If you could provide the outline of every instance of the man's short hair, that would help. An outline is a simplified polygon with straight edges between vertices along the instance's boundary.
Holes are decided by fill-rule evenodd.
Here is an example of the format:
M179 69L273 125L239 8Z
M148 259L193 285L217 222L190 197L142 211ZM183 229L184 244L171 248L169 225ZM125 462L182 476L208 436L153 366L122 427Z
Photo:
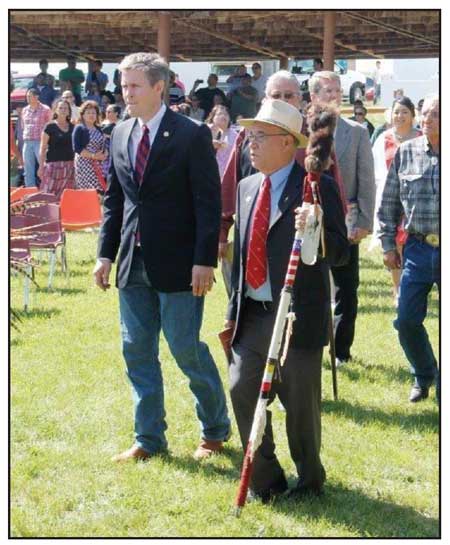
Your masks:
M102 61L97 59L97 60L94 61L94 64L98 65L101 68L103 66L103 62Z
M338 81L340 84L340 79L339 75L332 71L321 71L319 72L315 72L311 77L308 82L308 86L310 93L317 94L320 92L322 85L321 79L325 79L331 81Z
M289 81L291 83L297 88L299 95L301 95L301 91L300 84L298 80L295 75L290 72L286 70L279 70L273 74L269 77L266 83L265 90L265 94L267 97L267 90L272 86L273 86L276 81L281 80Z
M260 69L262 68L260 63L256 62L255 61L252 65L252 69L256 67Z
M321 58L314 58L313 62L316 64L318 64L323 67L323 62Z
M28 89L27 93L29 93L35 96L39 97L40 93L39 93L38 89L34 88L29 88L31 89Z
M43 59L39 60L39 66L43 65L44 64L48 65L49 64L47 59Z
M213 77L216 81L216 82L218 81L218 77L217 74L213 73L209 74L208 78Z
M155 53L137 52L126 56L120 63L118 68L120 72L128 70L139 70L143 71L152 86L156 84L157 82L162 80L167 87L169 80L169 67L162 57Z

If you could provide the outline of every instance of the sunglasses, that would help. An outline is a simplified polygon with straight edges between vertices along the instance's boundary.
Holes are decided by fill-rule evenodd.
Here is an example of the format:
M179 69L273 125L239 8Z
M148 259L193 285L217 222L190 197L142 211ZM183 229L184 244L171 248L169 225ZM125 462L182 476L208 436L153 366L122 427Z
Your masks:
M364 112L355 112L355 116L360 117L360 116L363 117L365 115Z
M295 96L299 96L299 93L291 92L285 92L283 93L279 92L275 92L270 94L270 98L278 100L279 99L289 100L293 97Z

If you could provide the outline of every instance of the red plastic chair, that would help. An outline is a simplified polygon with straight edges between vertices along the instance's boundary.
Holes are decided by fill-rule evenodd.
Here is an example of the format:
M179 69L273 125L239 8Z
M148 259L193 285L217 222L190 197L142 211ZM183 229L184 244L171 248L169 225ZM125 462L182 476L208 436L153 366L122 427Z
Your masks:
M79 190L65 189L62 195L60 204L61 206L61 220L63 228L68 231L81 230L92 227L99 227L102 221L102 212L98 195L95 189L83 190Z
M15 202L21 200L25 197L39 192L38 188L36 187L19 187L17 188L10 188L10 203Z

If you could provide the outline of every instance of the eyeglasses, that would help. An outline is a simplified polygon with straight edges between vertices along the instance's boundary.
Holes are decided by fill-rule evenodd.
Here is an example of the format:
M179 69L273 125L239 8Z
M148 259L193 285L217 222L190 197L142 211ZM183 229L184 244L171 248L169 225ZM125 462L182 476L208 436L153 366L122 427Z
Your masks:
M285 132L279 133L270 134L260 133L253 133L249 132L247 135L247 138L250 143L254 143L261 144L264 140L265 138L275 136L286 136L290 133Z
M359 116L363 117L365 115L364 112L355 112L355 116L357 117L361 117Z
M289 100L293 97L295 96L299 96L299 93L293 92L285 92L283 93L279 92L275 92L270 94L270 98L278 100L278 99Z

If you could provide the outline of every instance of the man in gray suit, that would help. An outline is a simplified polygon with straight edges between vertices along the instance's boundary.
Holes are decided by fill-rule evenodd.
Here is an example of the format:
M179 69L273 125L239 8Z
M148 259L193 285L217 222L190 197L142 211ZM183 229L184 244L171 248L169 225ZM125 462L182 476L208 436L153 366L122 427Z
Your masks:
M335 343L337 366L342 365L351 359L351 348L354 338L358 302L357 291L359 284L359 243L372 231L375 200L375 185L373 157L368 132L366 128L353 121L339 117L335 134L336 155L347 198L347 216L346 221L350 246L350 259L347 265L339 267L331 267L335 288ZM339 107L341 101L341 86L339 76L333 72L321 71L313 75L308 83L312 101L333 102Z

